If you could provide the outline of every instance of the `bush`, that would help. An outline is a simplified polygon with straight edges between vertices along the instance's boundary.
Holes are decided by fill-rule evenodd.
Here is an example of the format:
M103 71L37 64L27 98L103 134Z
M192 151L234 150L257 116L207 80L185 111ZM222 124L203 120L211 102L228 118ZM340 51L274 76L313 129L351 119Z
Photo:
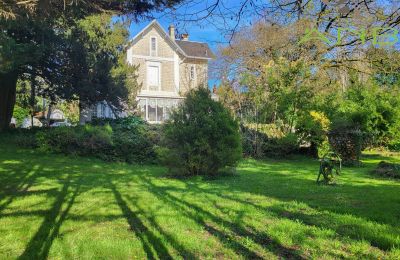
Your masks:
M132 163L133 162L154 162L156 158L156 154L154 150L154 145L158 144L160 139L160 130L158 125L150 125L139 117L130 116L130 117L115 119L96 119L91 123L95 125L110 125L113 131L112 135L112 139L114 150L113 156L115 157L114 160L121 160Z
M390 142L388 146L389 150L393 151L398 152L400 151L400 141L394 141Z
M39 145L35 137L35 131L32 129L13 129L10 133L16 145L20 147L33 148L37 148Z
M312 156L317 157L321 157L329 151L328 139L327 134L329 130L330 125L330 121L327 117L323 112L313 111L307 112L299 118L296 132L299 134L300 138L303 143L310 144L310 152Z
M111 138L112 130L110 126L96 126L84 125L86 126L70 127L63 127L51 128L41 131L36 134L36 139L40 146L40 149L57 153L72 154L86 156L94 156L103 159L107 159L112 150L112 143Z
M234 167L241 157L242 150L238 124L221 104L211 99L210 93L207 89L201 88L189 92L185 100L177 110L172 113L170 121L166 122L164 129L163 147L158 149L158 153L161 162L167 166L172 174L187 175L216 175L222 169L226 167Z
M334 152L336 152L342 159L344 165L360 165L360 158L362 150L365 148L365 134L361 131L357 125L345 120L336 120L332 125L332 130L328 133L329 142Z
M262 149L265 156L272 157L285 157L289 155L294 154L299 150L298 136L294 133L290 133L285 136L281 138L276 138L270 139L267 141L263 143Z
M242 138L242 147L244 156L247 156L255 158L261 158L264 156L263 149L263 144L268 141L268 135L263 132L258 130L258 128L247 125L241 124L240 126L240 130Z
M84 156L93 156L108 161L119 161L133 163L149 163L154 162L156 158L156 154L153 147L158 143L160 138L159 127L149 125L141 119L136 117L127 117L129 118L115 119L95 120L93 125L89 125L73 127L63 127L35 130L16 131L15 140L21 146L32 148L38 147L42 150L51 152Z
M400 165L392 163L384 162L386 161L381 161L373 172L375 174L384 177L400 179Z
M281 130L277 130L280 128L273 124L261 124L260 127L255 128L254 125L248 124L250 125L241 125L242 142L243 150L245 156L250 156L255 158L272 157L285 157L292 154L299 152L299 144L298 137L295 133L285 134Z

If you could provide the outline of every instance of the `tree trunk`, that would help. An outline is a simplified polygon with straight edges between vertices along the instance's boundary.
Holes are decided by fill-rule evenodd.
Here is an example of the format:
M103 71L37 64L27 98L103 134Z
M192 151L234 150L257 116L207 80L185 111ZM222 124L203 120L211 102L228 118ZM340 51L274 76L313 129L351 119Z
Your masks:
M0 131L8 128L11 120L16 99L16 85L18 77L17 72L13 72L5 73L6 74L0 73Z

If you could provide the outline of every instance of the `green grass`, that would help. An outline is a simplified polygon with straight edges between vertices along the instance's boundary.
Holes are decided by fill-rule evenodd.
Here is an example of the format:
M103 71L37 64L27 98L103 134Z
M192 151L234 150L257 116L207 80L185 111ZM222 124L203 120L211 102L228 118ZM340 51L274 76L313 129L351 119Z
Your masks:
M102 162L97 160L45 154L35 151L17 149L4 143L0 145L0 259L44 259L80 259L99 258L106 259L183 258L188 259L287 258L292 259L375 258L400 259L400 182L375 178L368 173L381 160L400 161L399 157L386 158L369 153L365 156L363 168L345 168L336 186L315 185L319 162L301 157L290 160L268 160L264 161L244 160L239 166L235 176L206 181L196 178L182 180L165 178L165 168L154 166L137 166Z

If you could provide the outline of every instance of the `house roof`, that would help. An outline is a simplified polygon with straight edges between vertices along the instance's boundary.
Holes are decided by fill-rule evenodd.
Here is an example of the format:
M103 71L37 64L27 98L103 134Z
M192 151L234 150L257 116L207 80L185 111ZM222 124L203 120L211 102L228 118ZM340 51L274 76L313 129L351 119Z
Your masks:
M215 58L215 56L209 47L208 44L200 42L187 41L181 40L175 40L176 44L184 51L187 56L193 57L206 58L211 59Z
M190 41L184 41L172 39L166 31L165 31L155 18L151 23L150 23L141 31L136 35L133 38L128 45L128 47L131 45L142 35L150 28L153 26L158 29L159 29L162 35L170 44L176 48L176 50L188 58L209 59L215 58L215 56L209 47L207 43L196 42Z

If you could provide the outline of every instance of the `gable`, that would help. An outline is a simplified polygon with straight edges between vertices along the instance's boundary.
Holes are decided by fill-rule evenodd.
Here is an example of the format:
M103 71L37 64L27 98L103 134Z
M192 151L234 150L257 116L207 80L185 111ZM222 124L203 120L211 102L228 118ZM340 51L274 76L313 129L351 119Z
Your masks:
M133 55L142 55L146 56L150 55L150 41L151 37L157 37L158 48L161 52L156 56L163 57L172 57L176 53L188 58L203 59L207 60L215 58L215 56L212 52L207 43L194 42L188 41L183 41L172 39L169 35L161 26L156 20L154 20L134 37L130 42L128 46L128 53L133 53Z
M157 56L161 57L172 58L176 52L184 54L182 50L180 50L175 43L171 40L169 36L155 20L147 26L132 39L129 44L128 52L132 52L133 56L134 55L150 56L150 46L151 38L156 38L157 52Z

